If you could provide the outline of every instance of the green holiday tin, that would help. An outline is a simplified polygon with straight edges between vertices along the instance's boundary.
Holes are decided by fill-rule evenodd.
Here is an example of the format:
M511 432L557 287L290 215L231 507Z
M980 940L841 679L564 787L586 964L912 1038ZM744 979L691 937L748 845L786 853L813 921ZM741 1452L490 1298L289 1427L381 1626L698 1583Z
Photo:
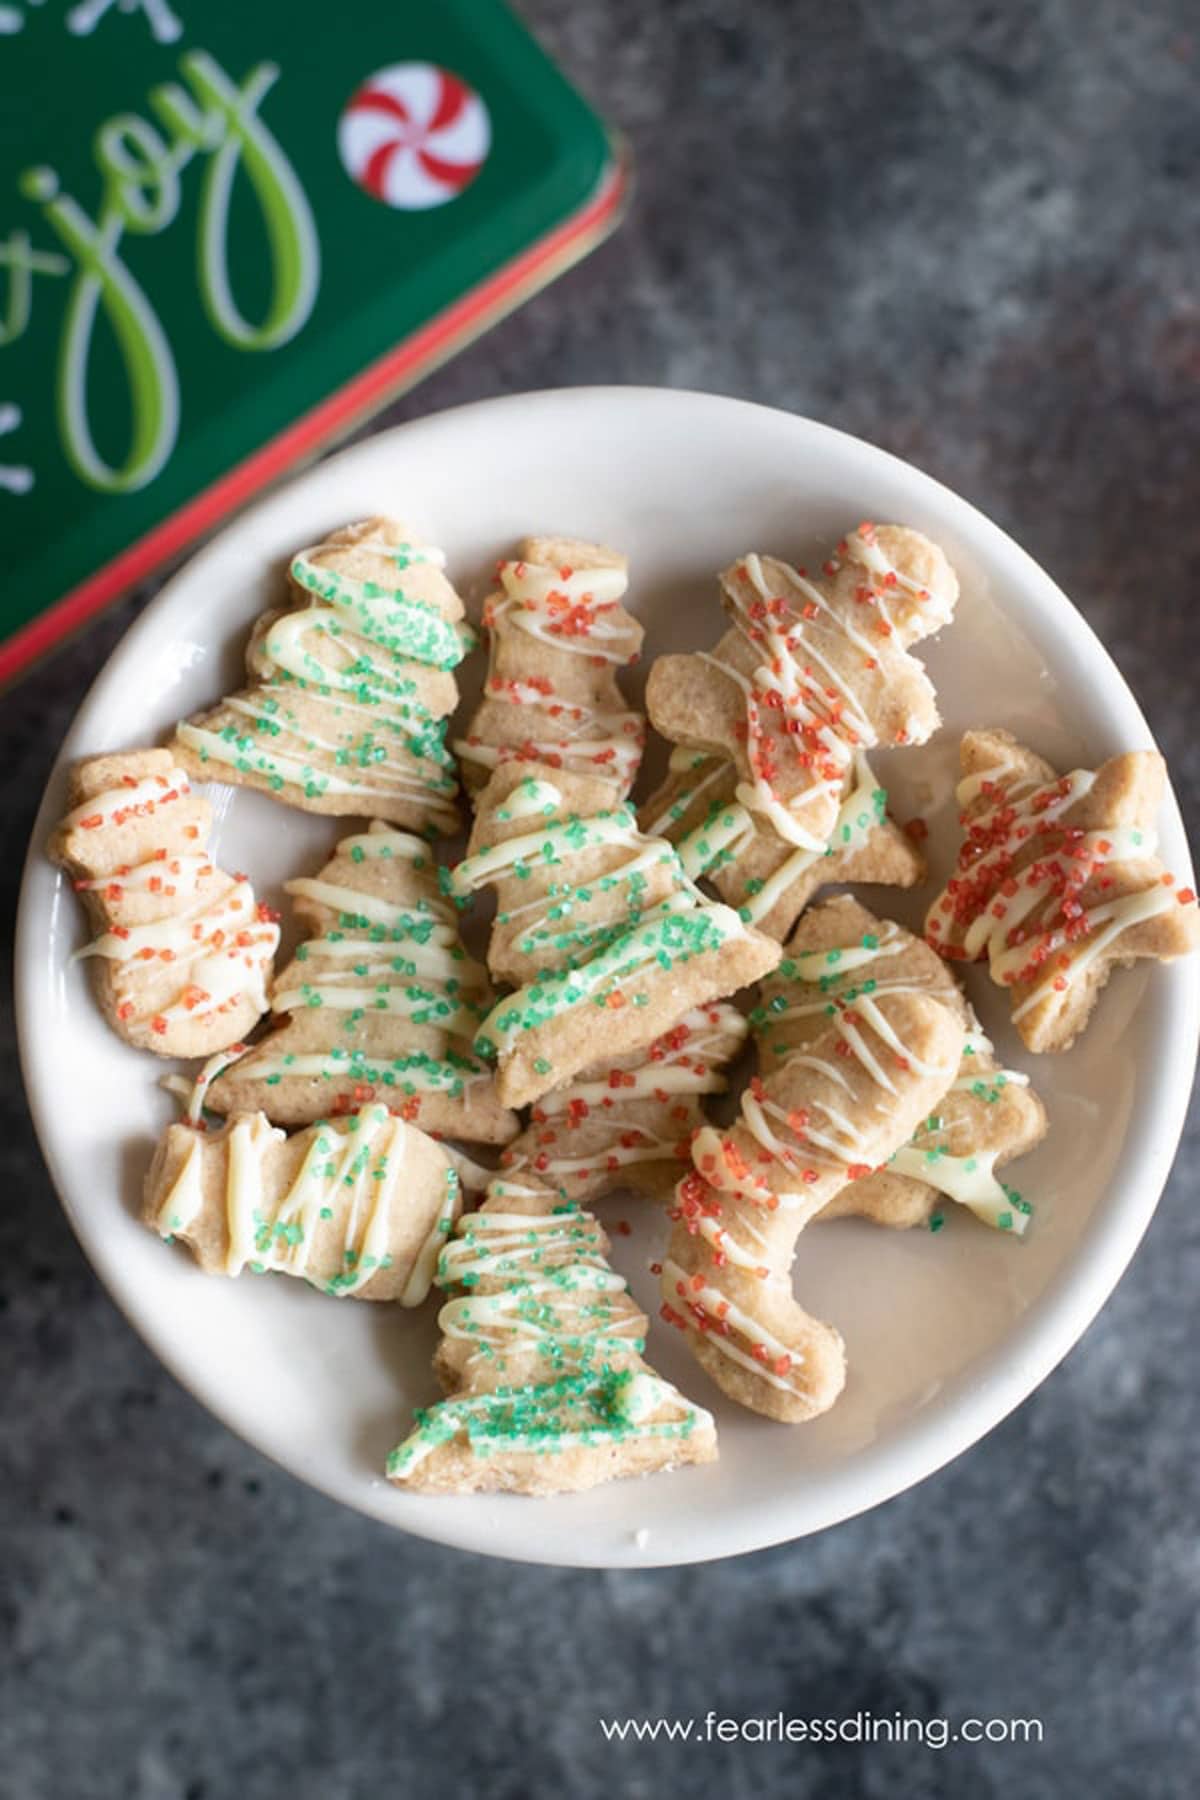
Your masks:
M500 0L339 0L336 6L265 0L218 6L193 0L18 0L0 6L0 514L7 569L0 601L0 680L13 673L288 468L349 429L591 247L618 218L625 174L604 127Z

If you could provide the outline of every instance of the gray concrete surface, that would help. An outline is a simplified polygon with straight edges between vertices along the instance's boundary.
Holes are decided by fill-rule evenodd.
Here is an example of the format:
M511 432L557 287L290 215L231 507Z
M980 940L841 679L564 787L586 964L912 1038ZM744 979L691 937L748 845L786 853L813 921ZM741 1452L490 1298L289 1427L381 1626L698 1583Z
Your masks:
M694 1794L1053 1800L1085 1793L1159 1800L1194 1792L1198 1744L1196 1295L1200 1274L1199 1139L1194 1122L1150 1237L1102 1319L1042 1391L982 1445L916 1491L817 1540L696 1571L603 1575L517 1569L427 1548L340 1511L275 1471L206 1416L157 1366L97 1287L57 1207L24 1110L6 1003L0 1146L5 1428L0 1585L0 1793L9 1800L357 1800L358 1796ZM806 412L881 442L949 481L1011 530L1073 594L1125 669L1168 755L1192 825L1200 805L1200 756L1193 734L1200 627L1200 516L1195 477L1200 412L1200 20L1186 0L926 0L677 0L526 1L523 10L598 105L630 134L641 167L636 207L614 242L391 411L391 420L527 386L617 379L714 388ZM1040 1717L1041 1747L606 1745L598 1714L847 1714ZM122 605L8 696L1 707L7 916L39 790L73 709L141 600Z

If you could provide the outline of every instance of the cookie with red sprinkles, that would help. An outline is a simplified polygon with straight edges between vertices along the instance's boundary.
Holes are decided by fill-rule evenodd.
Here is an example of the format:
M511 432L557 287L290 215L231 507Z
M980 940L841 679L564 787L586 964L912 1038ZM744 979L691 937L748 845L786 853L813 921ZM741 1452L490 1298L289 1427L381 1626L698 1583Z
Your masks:
M830 839L855 754L879 746L924 744L940 721L933 684L911 647L949 623L958 597L958 579L942 551L922 534L904 527L863 524L844 538L819 569L796 568L770 555L746 554L721 576L721 599L730 625L711 652L658 657L651 671L646 700L652 723L671 742L731 759L739 771L735 797L795 847L821 853Z
M213 812L167 749L143 749L88 758L74 765L68 777L67 812L48 843L48 855L70 875L97 934L74 955L89 964L94 992L108 1023L128 1043L166 1057L206 1057L244 1038L265 1010L267 983L280 934L274 915L258 900L246 875L228 873L215 864L207 850Z
M924 928L929 943L948 960L986 960L992 980L1009 992L1014 1022L1028 1048L1036 1052L1066 1051L1082 1032L1112 971L1140 960L1169 962L1200 948L1200 920L1194 892L1176 881L1157 856L1156 822L1167 776L1161 755L1145 750L1118 753L1093 770L1081 767L1061 776L1050 763L1002 729L968 731L960 748L962 778L956 790L964 839L955 871L928 911Z

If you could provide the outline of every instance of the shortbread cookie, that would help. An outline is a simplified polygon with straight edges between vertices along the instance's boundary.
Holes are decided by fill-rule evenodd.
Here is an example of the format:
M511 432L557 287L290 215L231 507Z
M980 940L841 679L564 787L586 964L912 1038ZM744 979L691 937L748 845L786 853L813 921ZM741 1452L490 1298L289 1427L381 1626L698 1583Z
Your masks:
M903 527L861 525L815 576L770 557L748 554L722 576L723 603L731 624L713 653L659 657L651 672L646 699L652 722L668 739L735 760L739 779L735 797L795 847L822 854L831 836L855 752L879 744L922 744L939 723L933 685L909 646L943 627L952 615L958 592L957 579L942 552L921 534Z
M522 540L517 559L498 564L499 589L485 602L484 623L490 634L490 661L484 696L464 736L453 743L469 789L482 789L497 765L512 761L602 778L608 783L610 804L629 794L644 747L644 716L627 705L616 672L638 660L644 629L620 604L628 585L626 558L606 548L577 540L533 537Z
M487 883L496 886L498 907L488 961L495 976L524 983L494 1006L476 1036L476 1048L498 1059L497 1089L503 1103L518 1107L568 1083L586 1068L630 1054L671 1028L683 1014L743 987L776 965L780 947L745 925L729 907L708 903L686 876L671 844L642 836L630 807L595 811L595 779L555 771L553 781L511 764L497 768L480 802L467 856L451 875L451 891L465 897Z
M933 996L955 1013L966 1031L963 1055L954 1082L913 1134L882 1169L846 1185L821 1212L822 1220L854 1213L897 1228L928 1221L942 1196L958 1202L995 1229L1023 1233L1032 1209L1020 1194L1000 1180L996 1171L1032 1148L1046 1132L1045 1111L1023 1072L1002 1068L973 1011L947 967L925 943L895 922L880 920L853 898L838 897L814 906L805 915L786 947L780 967L763 983L761 1004L750 1015L763 1077L809 1047L833 1019L853 1013L861 1000L919 992Z
M613 942L631 923L673 897L686 882L673 847L662 839L649 839L639 832L633 807L613 801L611 788L601 778L509 764L499 767L476 802L476 816L464 860L450 873L450 891L464 900L486 885L495 886L497 907L487 950L487 963L495 980L520 984L538 974L581 965Z
M962 779L957 792L965 838L956 873L928 912L927 939L945 958L987 959L992 980L1009 990L1014 1021L1029 1050L1065 1051L1082 1030L1112 969L1142 959L1170 961L1200 946L1200 917L1191 888L1180 889L1157 857L1155 823L1165 780L1165 766L1157 752L1135 751L1111 757L1097 771L1079 770L1060 777L1044 759L1022 746L1005 730L966 733L961 746Z
M714 1420L646 1366L642 1356L647 1320L607 1260L608 1243L595 1217L525 1176L519 1181L496 1179L481 1210L465 1215L439 1260L436 1283L451 1296L438 1315L442 1338L434 1367L449 1398L417 1413L415 1430L388 1458L389 1479L411 1489L448 1492L501 1491L542 1495L586 1489L606 1480L713 1460L717 1453Z
M925 861L915 843L886 815L887 796L861 752L855 752L830 839L822 852L785 842L766 821L736 800L737 771L729 761L679 746L673 753L667 781L640 810L639 821L647 835L663 835L673 842L691 879L706 878L745 921L783 941L814 893L826 884L851 881L910 888L925 877Z
M191 789L187 776L167 750L149 749L92 757L72 768L68 786L69 811L50 840L47 854L70 875L100 933L78 956L91 960L94 990L109 1025L130 1044L170 1057L202 1057L241 1038L266 1008L266 985L280 933L271 913L256 900L249 880L217 868L205 848L213 819L208 803Z
M438 1258L461 1210L461 1181L450 1155L432 1139L377 1105L335 1123L325 1121L288 1138L261 1113L236 1114L214 1135L181 1123L169 1127L158 1147L144 1189L142 1221L165 1238L183 1241L205 1273L237 1277L245 1270L299 1275L328 1295L418 1305L428 1293Z
M454 831L458 821L453 761L445 745L446 720L459 698L453 670L474 642L459 597L443 572L444 555L390 519L374 518L343 528L291 560L289 607L264 614L253 629L246 657L249 685L211 710L179 725L171 748L181 763L198 777L258 787L290 805L318 813L373 816L418 830Z
M594 1199L617 1190L632 1189L654 1198L668 1198L688 1160L692 1137L704 1122L703 1097L727 1089L726 1067L741 1050L749 1033L744 1015L725 1002L690 1010L674 1027L641 1051L585 1070L578 1079L544 1097L533 1107L532 1121L502 1155L501 1162L514 1177L527 1170L571 1200Z
M844 1350L838 1332L810 1317L792 1296L791 1273L796 1239L804 1224L850 1181L867 1175L904 1145L955 1079L966 1037L956 1010L920 991L863 996L851 1011L838 1014L806 1045L743 1096L741 1120L725 1131L705 1127L692 1143L694 1170L677 1187L672 1234L661 1274L665 1317L685 1332L692 1352L727 1394L754 1410L785 1421L810 1418L832 1406L844 1382Z
M270 1007L282 1024L210 1085L205 1105L222 1114L261 1110L277 1125L305 1124L377 1101L432 1134L488 1143L506 1143L519 1129L517 1118L499 1103L491 1070L472 1050L472 1039L493 998L486 972L461 947L454 906L440 892L438 866L426 841L374 821L367 831L344 838L315 878L297 878L284 885L310 935L275 980Z

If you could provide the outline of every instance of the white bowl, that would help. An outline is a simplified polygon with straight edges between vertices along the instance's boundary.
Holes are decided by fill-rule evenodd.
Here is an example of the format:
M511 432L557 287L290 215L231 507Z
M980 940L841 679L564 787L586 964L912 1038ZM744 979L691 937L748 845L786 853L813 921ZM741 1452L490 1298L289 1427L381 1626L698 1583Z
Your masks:
M889 1233L854 1220L810 1228L801 1243L798 1290L809 1308L845 1333L851 1372L843 1399L819 1422L786 1428L740 1411L717 1395L669 1327L651 1324L650 1360L718 1415L720 1463L556 1500L420 1497L393 1490L380 1476L386 1454L433 1389L434 1312L332 1301L290 1279L210 1280L134 1221L152 1142L172 1115L155 1060L124 1047L103 1025L72 952L85 932L71 887L43 858L42 845L63 804L65 762L83 754L154 742L181 716L235 685L250 620L277 595L280 560L333 525L380 510L406 516L448 551L452 576L478 601L492 561L527 531L565 532L609 541L631 553L631 604L647 623L647 653L706 646L721 630L714 572L751 547L804 561L864 517L916 525L946 547L964 588L956 622L926 651L946 725L933 745L879 759L900 817L934 811L933 875L945 873L954 852L952 789L958 735L969 725L1005 724L1064 768L1153 742L1138 706L1096 637L1051 580L1003 533L944 487L886 453L809 421L731 400L681 392L614 388L550 392L473 405L380 435L315 468L238 519L171 580L119 646L79 713L47 791L25 874L18 933L19 1021L27 1087L41 1142L72 1226L116 1301L174 1374L221 1419L298 1477L383 1522L447 1544L543 1563L640 1566L707 1559L773 1544L828 1526L906 1489L978 1439L1036 1387L1087 1327L1130 1259L1162 1191L1182 1126L1200 1020L1200 966L1136 970L1115 976L1083 1041L1067 1056L1028 1059L1006 1023L1002 996L974 974L972 992L1005 1060L1032 1073L1051 1116L1048 1139L1011 1174L1037 1210L1026 1240L997 1235L954 1207L944 1232ZM291 872L315 866L340 829L251 792L217 787L215 848L226 867L245 868L270 900ZM645 1201L605 1202L605 1218L632 1220L632 1235L615 1235L614 1257L652 1316L658 1300L647 1266L662 1246L663 1218ZM1169 795L1161 819L1162 855L1182 880L1192 879L1178 808ZM894 897L897 917L919 920L925 895Z

